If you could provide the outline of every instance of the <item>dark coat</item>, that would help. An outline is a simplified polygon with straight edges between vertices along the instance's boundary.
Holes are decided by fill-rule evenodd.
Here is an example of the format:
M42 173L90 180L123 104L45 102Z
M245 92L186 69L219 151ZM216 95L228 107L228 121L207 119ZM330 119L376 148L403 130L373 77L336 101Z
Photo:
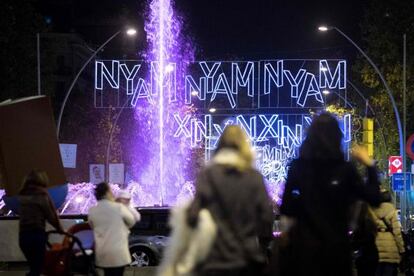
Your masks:
M46 221L50 223L56 230L61 230L61 227L58 216L53 203L46 189L41 187L32 186L28 186L21 192L18 198L20 203L19 212L19 232L32 231L45 231L45 225Z
M295 223L287 233L289 241L285 254L281 254L282 275L316 275L320 276L329 275L351 275L351 261L349 237L349 213L351 205L357 200L364 200L373 205L378 205L380 200L379 191L379 184L375 167L368 167L368 179L365 185L361 179L354 165L343 160L310 160L298 159L293 161L290 167L283 197L281 213L294 219Z
M273 214L270 201L266 191L262 175L254 169L250 168L242 171L238 170L230 164L213 164L201 171L197 180L195 199L192 204L192 208L199 210L200 207L208 209L218 227L217 237L212 247L210 254L201 266L201 271L216 270L228 270L241 269L254 263L266 261L263 249L259 244L259 240L271 239L272 231Z

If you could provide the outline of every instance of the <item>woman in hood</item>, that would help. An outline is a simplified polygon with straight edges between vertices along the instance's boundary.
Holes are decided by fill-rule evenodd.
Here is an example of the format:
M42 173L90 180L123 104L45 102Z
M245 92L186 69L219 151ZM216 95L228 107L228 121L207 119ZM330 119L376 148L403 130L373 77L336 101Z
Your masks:
M47 238L45 230L46 222L49 222L57 231L64 232L54 205L48 193L47 188L49 181L47 174L42 171L34 170L29 173L25 179L21 190L18 197L20 205L19 210L19 245L30 267L30 272L26 275L40 275L42 270L45 257Z
M376 244L379 256L379 264L377 270L377 276L392 276L397 275L397 269L401 259L400 258L401 254L404 253L404 244L401 232L401 226L397 216L397 211L391 202L392 200L390 192L386 190L381 190L382 203L377 208L373 208L373 215L377 228Z
M266 258L264 248L271 237L273 216L270 200L266 191L262 175L253 167L253 154L247 136L240 127L233 125L226 127L220 139L214 155L209 165L201 171L197 179L195 198L188 210L188 224L192 227L196 227L198 222L198 214L201 209L207 209L211 214L217 226L217 236L207 257L197 268L197 275L224 275L228 276L235 275L257 275Z

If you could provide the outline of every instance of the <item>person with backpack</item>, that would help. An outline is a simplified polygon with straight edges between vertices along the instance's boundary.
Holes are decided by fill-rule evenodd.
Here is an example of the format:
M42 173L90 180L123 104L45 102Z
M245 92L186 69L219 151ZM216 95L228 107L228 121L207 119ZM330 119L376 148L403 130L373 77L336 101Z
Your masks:
M314 117L307 132L307 136L299 150L299 157L291 162L282 199L281 214L284 218L287 231L283 234L287 242L280 251L279 270L280 275L311 276L352 276L351 245L349 235L349 215L351 206L358 200L366 201L372 205L379 205L379 183L374 161L368 155L367 151L361 147L355 147L352 152L354 158L362 163L367 169L368 174L367 183L362 180L355 166L350 162L346 161L342 145L343 134L336 118L327 112Z
M391 201L392 201L391 193L386 190L381 190L381 204L377 207L372 209L372 213L377 227L376 244L379 256L379 263L377 269L377 276L396 276L398 272L398 265L401 260L401 256L405 251L403 238L401 231L401 226L397 216L397 211Z

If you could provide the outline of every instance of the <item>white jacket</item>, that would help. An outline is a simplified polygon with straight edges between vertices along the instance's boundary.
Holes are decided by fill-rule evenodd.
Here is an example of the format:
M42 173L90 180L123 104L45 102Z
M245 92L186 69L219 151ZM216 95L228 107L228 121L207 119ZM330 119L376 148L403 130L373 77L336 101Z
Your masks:
M89 211L88 219L94 232L95 246L95 255L96 265L99 267L117 267L129 264L131 260L128 243L129 229L135 224L136 220L130 210L125 206L119 203L104 199L99 201L97 205L91 208Z

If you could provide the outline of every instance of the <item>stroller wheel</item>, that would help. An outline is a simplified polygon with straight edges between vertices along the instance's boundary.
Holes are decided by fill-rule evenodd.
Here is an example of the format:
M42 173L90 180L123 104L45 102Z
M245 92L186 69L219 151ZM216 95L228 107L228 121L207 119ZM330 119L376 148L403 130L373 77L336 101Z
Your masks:
M154 254L148 249L144 247L132 247L130 250L132 259L131 266L138 267L152 266L155 265L155 261Z

